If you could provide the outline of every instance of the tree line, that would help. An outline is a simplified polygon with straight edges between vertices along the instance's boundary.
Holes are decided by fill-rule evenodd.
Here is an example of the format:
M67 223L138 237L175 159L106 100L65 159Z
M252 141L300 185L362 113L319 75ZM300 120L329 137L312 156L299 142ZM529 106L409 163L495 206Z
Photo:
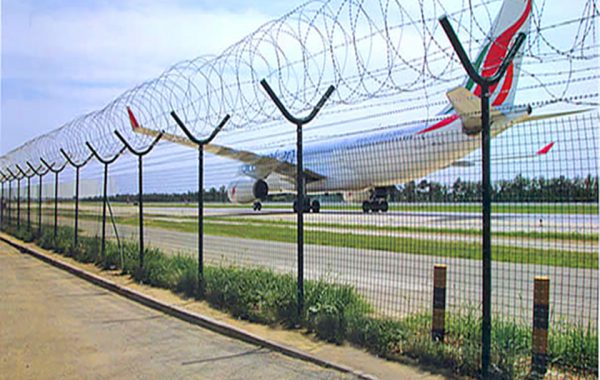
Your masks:
M495 181L492 186L492 201L497 202L598 202L598 176L591 176L570 178L563 176L552 178L538 177L528 178L518 174L514 179ZM411 181L405 184L392 187L390 191L389 200L393 202L477 202L481 201L481 181L466 181L458 178L450 185L424 179L419 181ZM184 193L144 193L143 198L145 202L167 202L192 203L197 201L197 192L188 192ZM213 187L204 190L204 202L229 202L225 185L218 188ZM108 197L112 201L135 203L137 199L137 194L118 194ZM293 201L295 194L277 194L268 196L270 201ZM319 197L329 201L342 201L342 194L331 194ZM99 196L87 199L97 201L103 199Z
M538 177L528 178L518 174L514 179L495 181L492 186L492 201L497 202L598 202L598 176L589 175L585 177L568 178L564 176L553 178ZM404 202L481 202L482 186L480 181L465 181L458 177L452 185L447 185L432 181L422 180L418 182L412 181L403 185L397 186L390 196L391 201Z

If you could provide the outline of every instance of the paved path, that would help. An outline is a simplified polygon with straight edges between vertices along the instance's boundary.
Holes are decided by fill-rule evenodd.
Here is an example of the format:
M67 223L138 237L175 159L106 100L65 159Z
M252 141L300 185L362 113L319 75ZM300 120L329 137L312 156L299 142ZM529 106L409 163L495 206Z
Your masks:
M172 379L344 379L353 377L297 360L223 336L154 311L106 291L0 243L0 379L70 379L74 378L99 379L117 378Z

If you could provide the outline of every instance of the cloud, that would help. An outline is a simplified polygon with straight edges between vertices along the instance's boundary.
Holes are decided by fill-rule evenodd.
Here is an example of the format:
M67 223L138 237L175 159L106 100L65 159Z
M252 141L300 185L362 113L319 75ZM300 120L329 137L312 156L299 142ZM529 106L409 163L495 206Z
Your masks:
M99 109L126 90L146 80L155 78L174 63L207 54L217 54L233 43L239 40L273 17L249 8L237 11L213 7L208 8L193 2L99 2L84 4L55 1L48 4L32 1L3 3L2 26L2 138L0 150L5 153L33 136L48 132L84 113ZM27 132L23 134L23 126L27 126Z

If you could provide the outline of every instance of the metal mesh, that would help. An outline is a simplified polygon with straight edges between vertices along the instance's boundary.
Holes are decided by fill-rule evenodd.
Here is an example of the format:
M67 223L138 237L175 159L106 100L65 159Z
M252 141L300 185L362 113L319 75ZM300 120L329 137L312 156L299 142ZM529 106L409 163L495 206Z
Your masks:
M163 131L183 138L168 113L175 109L198 136L206 135L227 112L233 117L215 144L296 164L294 127L285 123L257 82L265 77L294 113L308 113L328 85L335 84L336 91L314 123L305 127L304 166L314 173L326 172L337 181L330 189L318 190L319 178L307 182L308 197L321 207L305 213L305 279L350 285L372 305L371 315L396 321L420 315L430 319L434 292L433 265L447 265L447 310L450 315L481 315L482 294L481 241L481 156L478 133L467 139L455 130L445 129L448 114L444 114L447 89L464 81L463 72L436 23L440 14L449 13L471 54L484 42L500 1L483 1L455 10L445 9L441 1L419 2L414 10L407 5L380 3L379 8L352 1L311 2L264 26L217 57L199 59L174 65L160 77L128 91L101 110L78 118L49 134L36 139L0 158L0 171L14 170L14 165L40 164L43 157L56 169L65 162L58 150L62 147L77 160L84 160L90 153L84 142L90 142L106 160L124 148L113 132L118 129L135 148L148 146L150 138L131 132L125 110L130 105L144 128ZM505 344L507 322L522 330L531 327L535 276L550 278L550 325L553 331L583 331L598 336L598 112L587 112L514 124L492 139L492 281L493 345ZM205 264L269 268L279 273L297 274L296 216L292 209L295 190L294 178L276 173L269 177L270 194L258 210L229 202L239 180L254 184L257 167L207 153L205 161L204 260ZM501 109L508 116L533 107L533 116L559 111L584 111L584 107L597 105L597 44L594 35L598 13L594 3L589 1L551 25L544 22L544 3L534 8L534 27L527 39L515 105ZM172 254L197 255L197 150L163 141L143 159L145 245ZM138 241L137 157L124 153L109 165L107 216L103 217L104 166L94 159L81 169L79 224L82 236L101 236L103 224L109 241ZM44 176L42 222L50 229L54 222L54 202L58 201L58 225L74 227L74 172L70 166L60 172L57 200L53 172ZM8 175L3 183L2 224L15 225L19 205L21 226L27 221L26 186ZM574 368L595 375L598 369L578 362L578 346L563 340L557 342ZM30 218L36 226L38 176L32 176ZM401 37L412 31L421 32L423 46L407 45ZM562 46L558 34L569 35L569 47ZM384 183L390 173L399 173L392 182ZM560 375L571 374L561 366Z

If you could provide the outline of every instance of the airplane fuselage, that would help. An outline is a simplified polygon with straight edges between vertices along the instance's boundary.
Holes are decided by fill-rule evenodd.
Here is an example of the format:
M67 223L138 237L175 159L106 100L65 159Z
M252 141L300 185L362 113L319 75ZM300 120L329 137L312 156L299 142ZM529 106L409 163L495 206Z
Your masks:
M389 186L414 180L446 167L479 147L480 143L480 135L470 136L463 132L461 118L456 118L439 129L425 132L428 128L425 124L390 131L370 133L357 137L337 139L332 141L306 145L304 152L304 168L322 174L324 179L306 183L306 193L316 193L350 191L361 191L372 188ZM265 179L269 187L269 193L295 192L295 183L285 179L277 174L272 174ZM283 149L266 153L266 155L295 164L296 160L296 149ZM242 166L241 173L252 176L252 167Z

